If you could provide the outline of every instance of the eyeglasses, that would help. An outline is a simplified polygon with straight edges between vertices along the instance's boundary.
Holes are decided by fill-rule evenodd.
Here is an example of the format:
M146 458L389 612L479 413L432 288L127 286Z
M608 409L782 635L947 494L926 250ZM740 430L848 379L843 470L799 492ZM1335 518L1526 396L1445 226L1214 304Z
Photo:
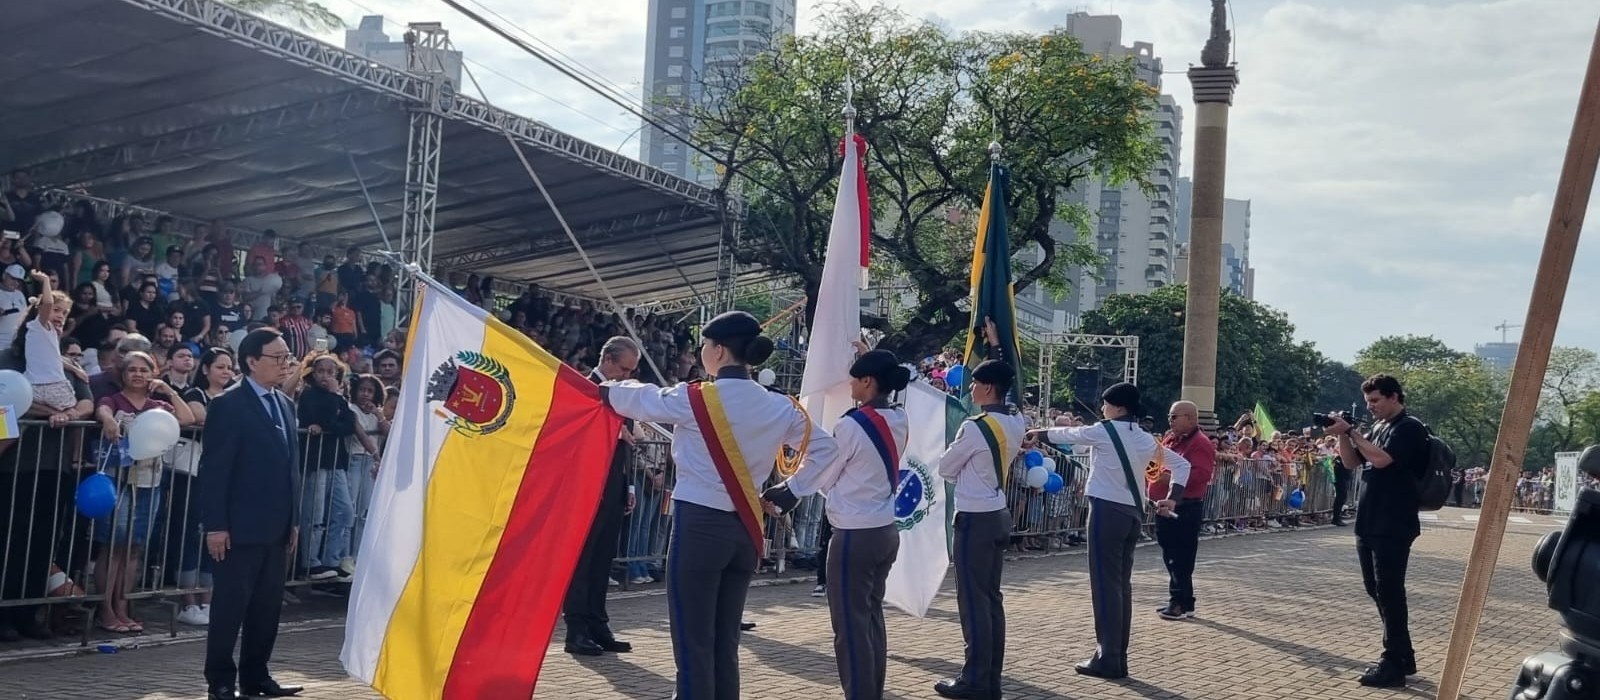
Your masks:
M277 354L263 353L260 357L279 362L292 362L294 357L292 353L286 353Z

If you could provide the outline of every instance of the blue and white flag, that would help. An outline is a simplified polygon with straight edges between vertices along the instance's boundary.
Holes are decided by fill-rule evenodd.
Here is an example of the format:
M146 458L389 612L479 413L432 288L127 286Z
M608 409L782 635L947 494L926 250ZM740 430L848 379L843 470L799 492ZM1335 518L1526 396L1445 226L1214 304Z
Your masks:
M949 504L943 481L938 475L939 461L947 447L947 417L949 410L960 412L959 405L948 395L921 381L915 381L905 389L904 404L910 428L907 445L901 457L899 486L895 501L896 523L900 537L900 549L896 560L887 577L884 601L914 616L924 617L943 581L950 562L947 546L946 521Z

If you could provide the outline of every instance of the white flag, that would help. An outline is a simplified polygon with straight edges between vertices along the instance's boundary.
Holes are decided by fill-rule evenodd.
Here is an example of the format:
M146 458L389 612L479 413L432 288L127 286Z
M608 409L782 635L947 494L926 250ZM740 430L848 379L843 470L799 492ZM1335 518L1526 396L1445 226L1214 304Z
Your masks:
M861 161L856 147L845 147L844 160L817 302L812 324L799 398L812 419L822 428L830 431L845 412L855 406L850 394L848 372L855 354L852 342L861 338L859 274L864 222L860 205L865 193L859 191ZM847 146L857 144L853 134L847 133L844 142Z
M900 484L895 502L896 524L901 538L897 558L887 577L884 601L914 616L924 617L944 579L949 565L945 525L948 506L943 480L938 474L939 461L947 446L946 437L947 395L920 381L915 381L906 388L904 403L910 430L900 467Z

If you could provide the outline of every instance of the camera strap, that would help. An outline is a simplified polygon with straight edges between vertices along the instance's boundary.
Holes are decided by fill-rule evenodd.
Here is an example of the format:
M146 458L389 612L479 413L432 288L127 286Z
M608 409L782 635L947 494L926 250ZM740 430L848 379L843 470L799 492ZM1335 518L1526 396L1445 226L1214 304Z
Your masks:
M1141 523L1144 517L1144 495L1140 490L1124 445L1116 428L1110 420L1102 420L1101 423L1107 431L1122 467L1126 482L1133 499L1133 505L1139 512Z

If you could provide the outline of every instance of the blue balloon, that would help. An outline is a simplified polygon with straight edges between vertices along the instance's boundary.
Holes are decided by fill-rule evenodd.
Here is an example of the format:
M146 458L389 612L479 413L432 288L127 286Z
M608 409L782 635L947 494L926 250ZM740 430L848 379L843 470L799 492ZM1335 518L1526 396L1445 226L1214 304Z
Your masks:
M98 472L83 479L77 487L75 499L77 508L82 515L92 519L101 518L109 515L115 510L117 499L116 487L112 479L103 473Z
M952 387L956 387L961 385L963 380L965 370L963 365L956 365L948 369L945 376L946 384Z
M1293 509L1299 509L1303 507L1305 499L1305 493L1298 488L1288 496L1287 505Z
M1044 454L1038 450L1030 450L1025 453L1025 464L1028 468L1043 466L1044 462Z
M1064 487L1064 480L1060 474L1052 472L1048 477L1044 487L1045 492L1052 494L1062 491Z

